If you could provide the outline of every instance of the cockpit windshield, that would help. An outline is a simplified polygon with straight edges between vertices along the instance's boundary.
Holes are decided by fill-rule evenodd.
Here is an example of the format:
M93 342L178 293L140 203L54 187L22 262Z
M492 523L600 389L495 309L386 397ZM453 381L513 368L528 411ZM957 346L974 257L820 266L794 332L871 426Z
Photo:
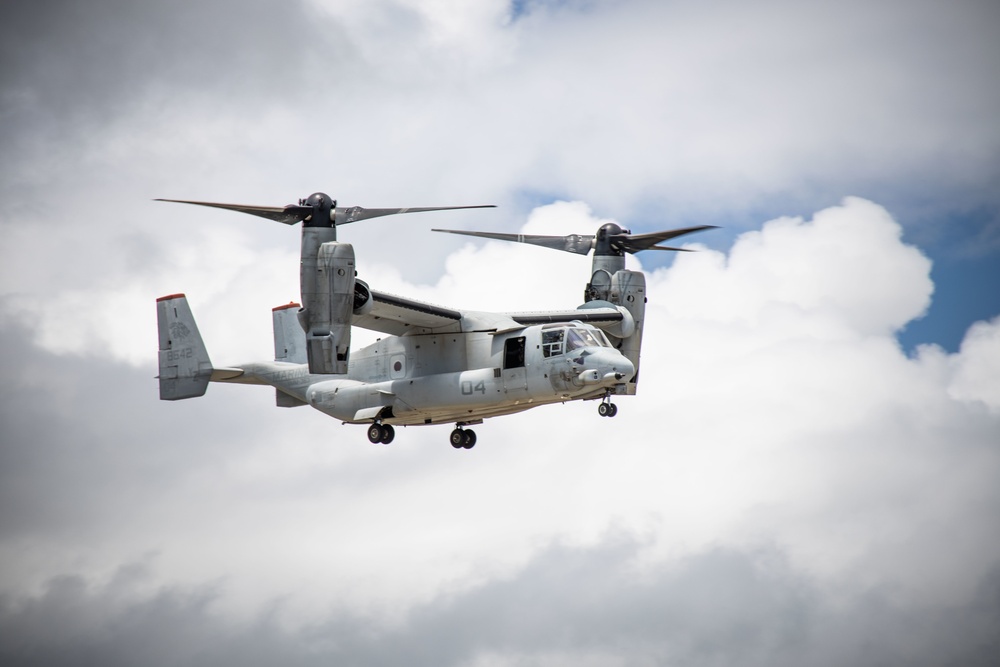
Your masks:
M579 327L561 327L542 330L542 348L543 356L548 357L555 356L584 347L612 347L602 331L595 329Z
M571 328L568 330L567 345L567 351L585 347L601 346L602 344L591 330L576 328Z

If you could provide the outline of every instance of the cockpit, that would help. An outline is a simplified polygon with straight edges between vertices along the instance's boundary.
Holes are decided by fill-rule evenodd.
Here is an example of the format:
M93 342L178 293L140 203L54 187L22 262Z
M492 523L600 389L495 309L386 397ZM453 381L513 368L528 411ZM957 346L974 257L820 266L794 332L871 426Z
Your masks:
M542 329L542 352L544 357L553 357L585 347L613 347L600 329L581 326L548 325Z

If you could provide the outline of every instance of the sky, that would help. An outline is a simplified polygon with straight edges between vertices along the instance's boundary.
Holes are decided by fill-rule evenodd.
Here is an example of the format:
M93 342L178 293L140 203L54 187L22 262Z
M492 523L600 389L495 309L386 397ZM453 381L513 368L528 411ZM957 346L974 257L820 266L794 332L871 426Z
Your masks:
M21 665L520 665L986 665L1000 652L1000 89L1000 7L994 2L743 2L371 0L38 1L0 3L0 483L0 662ZM545 249L430 233L436 227L539 234L590 233L609 220L640 233L704 223L720 227L685 239L692 253L642 253L628 262L646 273L649 297L638 396L621 398L616 419L600 419L591 401L549 406L481 424L475 450L452 450L447 427L400 428L391 446L372 446L361 430L306 408L278 409L268 388L213 385L201 400L157 401L155 298L185 292L217 365L267 358L273 350L269 310L298 298L298 229L247 216L151 201L159 197L279 206L324 190L344 205L375 207L496 204L499 208L386 217L341 228L339 237L355 245L360 276L374 288L456 308L511 310L576 307L589 274L589 259ZM356 331L359 346L378 334Z

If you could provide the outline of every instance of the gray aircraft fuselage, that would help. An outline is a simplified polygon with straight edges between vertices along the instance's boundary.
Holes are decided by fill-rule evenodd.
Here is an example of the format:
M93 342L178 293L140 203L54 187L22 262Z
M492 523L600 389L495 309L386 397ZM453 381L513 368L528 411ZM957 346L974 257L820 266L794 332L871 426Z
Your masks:
M605 395L634 375L633 363L610 345L599 328L580 323L529 326L506 334L479 332L390 336L352 352L347 376L311 375L306 364L260 362L240 365L243 375L228 381L272 385L285 394L346 423L365 423L374 420L396 425L411 425L445 423L472 424L485 418L522 411L539 405Z

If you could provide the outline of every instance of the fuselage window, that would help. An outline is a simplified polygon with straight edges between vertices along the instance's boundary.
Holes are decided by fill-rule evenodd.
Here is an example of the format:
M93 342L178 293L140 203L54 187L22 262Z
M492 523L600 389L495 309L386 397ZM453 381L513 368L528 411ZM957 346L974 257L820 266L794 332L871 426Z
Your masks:
M542 331L542 351L544 357L556 356L562 354L564 350L565 329L551 329Z

